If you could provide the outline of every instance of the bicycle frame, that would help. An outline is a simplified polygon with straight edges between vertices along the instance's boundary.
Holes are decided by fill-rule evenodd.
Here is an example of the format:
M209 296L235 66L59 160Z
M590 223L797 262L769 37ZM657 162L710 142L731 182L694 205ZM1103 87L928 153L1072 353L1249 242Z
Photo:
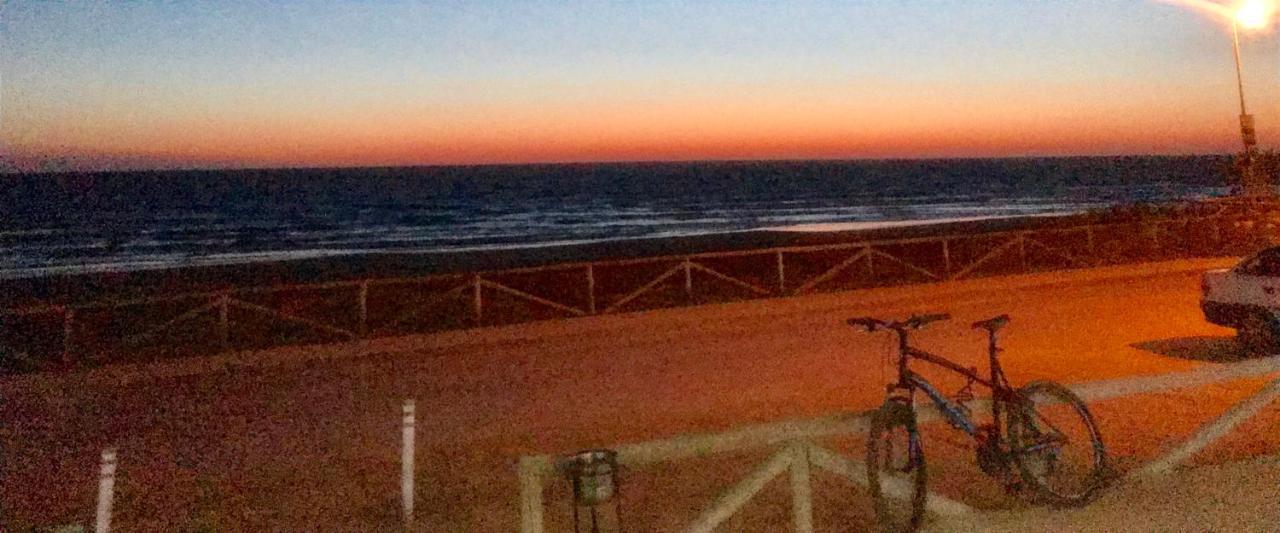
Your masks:
M907 330L895 330L899 340L898 383L889 386L890 394L895 390L906 390L913 402L915 389L921 390L926 394L952 426L965 432L975 439L980 438L981 429L967 412L955 402L948 398L926 379L909 368L910 360L917 359L956 373L968 379L969 386L975 383L992 390L992 421L999 420L1003 403L1016 400L1017 394L1008 383L998 359L999 349L995 332L989 333L988 348L990 370L989 379L979 375L976 367L966 368L943 357L909 346ZM991 430L997 440L1002 438L1000 424L992 424Z

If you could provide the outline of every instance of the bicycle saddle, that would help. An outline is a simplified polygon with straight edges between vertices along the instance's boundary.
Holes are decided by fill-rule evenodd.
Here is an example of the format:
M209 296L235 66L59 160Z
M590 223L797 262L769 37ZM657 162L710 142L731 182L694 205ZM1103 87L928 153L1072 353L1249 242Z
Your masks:
M1009 315L1005 314L1000 315L986 320L975 322L970 326L974 329L985 329L991 332L997 331L1009 323L1010 319Z

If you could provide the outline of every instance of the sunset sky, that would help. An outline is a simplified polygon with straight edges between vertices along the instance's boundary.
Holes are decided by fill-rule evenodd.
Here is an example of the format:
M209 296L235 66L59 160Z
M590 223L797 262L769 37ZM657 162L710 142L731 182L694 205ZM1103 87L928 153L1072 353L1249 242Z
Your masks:
M130 168L393 165L690 159L861 158L1158 153L1221 153L1239 149L1235 84L1228 25L1180 5L1146 0L811 1L563 2L477 0L450 2L0 2L0 154L11 168ZM1280 143L1280 45L1272 31L1243 35L1247 95L1265 148Z

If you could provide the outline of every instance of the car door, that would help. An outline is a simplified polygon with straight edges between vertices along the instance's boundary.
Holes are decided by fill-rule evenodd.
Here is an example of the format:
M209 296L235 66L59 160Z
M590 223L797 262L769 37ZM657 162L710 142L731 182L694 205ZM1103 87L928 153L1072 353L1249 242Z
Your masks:
M1235 285L1232 290L1239 298L1238 303L1253 306L1274 309L1280 308L1280 248L1271 248L1260 253L1238 266L1234 271L1237 277Z

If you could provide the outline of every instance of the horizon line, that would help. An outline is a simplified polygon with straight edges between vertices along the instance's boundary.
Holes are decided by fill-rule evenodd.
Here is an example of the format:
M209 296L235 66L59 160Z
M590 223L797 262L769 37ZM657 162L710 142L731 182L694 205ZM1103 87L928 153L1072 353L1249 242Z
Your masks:
M385 164L375 165L287 166L203 166L151 168L133 167L95 169L33 171L0 168L0 176L69 175L156 172L239 172L301 170L354 170L359 169L468 168L518 167L594 165L622 165L701 164L833 162L886 162L1060 159L1095 159L1128 157L1151 158L1234 157L1236 152L1223 152L1195 153L1135 153L1113 154L1041 155L967 156L834 157L794 158L728 158L581 160L473 163Z

